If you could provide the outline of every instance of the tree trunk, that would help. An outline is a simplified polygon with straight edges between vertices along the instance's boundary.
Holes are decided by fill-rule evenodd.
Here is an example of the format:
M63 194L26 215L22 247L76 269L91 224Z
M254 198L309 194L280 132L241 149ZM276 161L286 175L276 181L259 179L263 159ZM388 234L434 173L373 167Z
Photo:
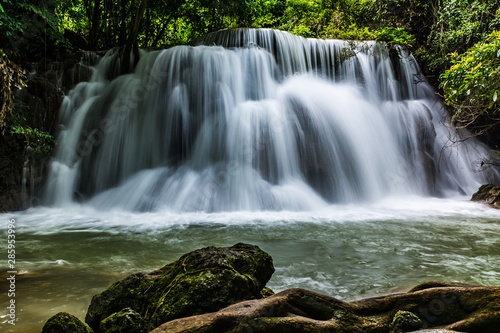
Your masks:
M91 23L89 41L90 39L89 46L91 49L95 49L97 47L100 33L99 32L101 15L100 0L95 0L93 9L92 14L92 18Z
M139 59L139 55L137 42L137 38L142 18L147 8L148 0L141 0L139 7L136 13L135 19L131 23L129 34L123 55L122 74L128 73L130 70L130 59L132 48L134 51L134 67Z
M128 1L126 0L121 0L120 5L120 9L121 19L119 37L119 45L124 45L126 42L127 22L127 5Z
M151 9L148 9L146 15L146 19L145 36L144 45L142 45L146 47L148 46L151 35Z

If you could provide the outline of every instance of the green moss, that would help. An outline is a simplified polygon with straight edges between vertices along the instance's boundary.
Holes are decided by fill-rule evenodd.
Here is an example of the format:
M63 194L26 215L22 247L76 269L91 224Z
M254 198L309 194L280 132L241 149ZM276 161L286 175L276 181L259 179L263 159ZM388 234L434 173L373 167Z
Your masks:
M66 332L83 333L93 333L92 329L81 321L76 317L68 313L64 312L59 312L48 320L45 324L42 329L42 333L62 333Z
M263 288L260 292L261 298L266 298L271 296L275 294L273 290L267 287Z
M100 332L111 333L119 333L123 332L132 333L142 333L147 331L146 326L148 325L139 313L129 308L127 308L113 314L102 321L100 325Z
M396 333L413 331L421 328L423 325L422 321L416 315L411 312L407 311L401 311L401 310L396 313L390 326L391 328L390 333Z
M114 284L100 294L94 296L87 315L86 320L92 328L96 329L103 318L108 317L124 308L129 307L139 313L148 323L148 330L156 327L167 321L183 317L215 311L243 300L262 298L261 291L274 271L271 257L254 245L238 244L229 248L219 248L211 247L194 251L183 256L179 260L149 274L136 274Z

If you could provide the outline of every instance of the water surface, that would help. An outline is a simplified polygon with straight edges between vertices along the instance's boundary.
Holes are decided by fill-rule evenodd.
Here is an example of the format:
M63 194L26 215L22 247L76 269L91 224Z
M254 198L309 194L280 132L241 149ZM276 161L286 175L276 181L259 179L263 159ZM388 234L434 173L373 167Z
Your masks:
M1 311L0 331L5 332L40 332L44 322L58 311L67 311L83 319L92 296L127 275L140 271L152 271L179 258L184 253L207 246L230 246L239 242L254 243L273 256L276 271L268 284L276 292L293 287L305 288L349 301L379 295L404 291L419 283L429 280L447 280L500 286L500 211L479 204L468 202L466 198L442 199L413 197L404 199L390 198L373 204L333 205L317 211L287 212L176 213L165 211L150 213L136 213L121 211L99 211L94 208L76 205L59 208L34 208L24 212L0 215L3 226L11 218L16 219L17 270L16 291L17 321L14 327L6 323L5 310ZM0 305L3 310L7 305L6 293L8 286L3 278L0 286L3 294ZM3 277L8 271L5 260L0 267ZM0 233L1 239L7 240L6 227ZM6 253L6 241L2 241L2 252Z

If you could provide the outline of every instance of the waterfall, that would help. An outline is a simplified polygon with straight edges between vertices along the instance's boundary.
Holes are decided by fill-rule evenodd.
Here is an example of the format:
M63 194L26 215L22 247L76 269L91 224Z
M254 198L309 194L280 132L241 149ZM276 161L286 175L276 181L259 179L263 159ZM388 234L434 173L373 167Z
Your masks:
M453 196L472 193L482 184L500 178L498 170L477 171L477 165L490 154L489 149L474 139L448 148L449 138L458 134L450 130L442 105L432 89L422 78L415 60L401 49L389 49L376 42L351 43L335 40L304 39L285 32L263 29L236 29L216 32L194 41L189 45L144 53L133 74L118 76L119 62L115 51L111 51L100 61L90 82L80 83L65 99L61 112L61 130L56 156L52 162L45 198L51 205L64 205L78 200L102 209L117 208L142 211L171 210L175 211L294 210L310 210L332 204L357 203L393 196Z

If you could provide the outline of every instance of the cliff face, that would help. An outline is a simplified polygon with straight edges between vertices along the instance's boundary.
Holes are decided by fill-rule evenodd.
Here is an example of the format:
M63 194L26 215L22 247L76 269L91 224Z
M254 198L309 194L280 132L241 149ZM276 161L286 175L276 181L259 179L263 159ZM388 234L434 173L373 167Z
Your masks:
M55 55L52 59L43 59L39 62L29 63L28 75L25 88L16 92L17 103L13 111L12 122L20 123L23 128L45 132L56 138L59 110L65 95L80 82L89 80L92 73L90 66L96 59L95 55L81 51L74 54ZM36 149L36 143L28 135L20 133L12 133L9 127L0 138L0 188L0 212L22 210L38 202L46 176L51 153Z

